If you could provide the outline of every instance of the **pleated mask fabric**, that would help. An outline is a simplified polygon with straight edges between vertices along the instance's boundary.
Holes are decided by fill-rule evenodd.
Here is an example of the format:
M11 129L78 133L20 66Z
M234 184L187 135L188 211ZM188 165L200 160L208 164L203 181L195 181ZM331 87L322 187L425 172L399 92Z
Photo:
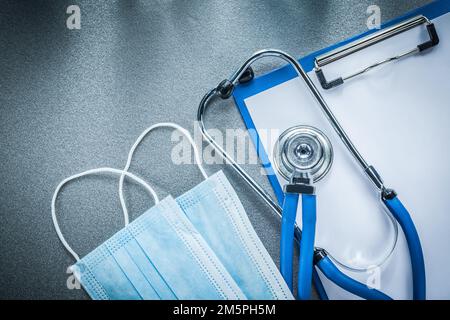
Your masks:
M177 199L178 203L190 221L216 254L248 299L294 299L289 289L273 261L257 235L235 191L222 171L219 171Z
M174 199L169 196L132 222L75 264L72 268L74 274L93 299L237 299L242 299L246 298L233 279L211 249L182 212Z

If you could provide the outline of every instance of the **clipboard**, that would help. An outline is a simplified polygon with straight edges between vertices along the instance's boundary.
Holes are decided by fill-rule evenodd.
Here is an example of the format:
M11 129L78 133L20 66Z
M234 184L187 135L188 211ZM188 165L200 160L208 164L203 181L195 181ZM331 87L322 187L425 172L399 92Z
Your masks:
M447 208L438 198L445 197L446 191L438 188L450 180L450 176L444 166L448 151L436 168L427 168L426 163L417 174L412 174L414 163L409 166L408 158L416 155L403 156L396 150L409 146L414 151L414 143L407 138L408 122L414 123L416 128L410 127L412 140L420 141L424 149L438 150L450 135L446 129L431 143L423 143L414 132L426 131L435 121L437 128L445 128L444 118L450 119L450 113L443 109L440 119L432 109L434 104L443 106L441 99L447 99L446 94L432 96L422 110L424 123L403 108L386 108L377 106L371 109L380 109L379 113L359 110L353 101L347 109L345 103L359 97L354 92L370 97L369 90L374 90L397 101L409 90L419 92L413 81L399 84L392 70L398 70L419 65L422 58L424 62L428 54L407 57L398 63L388 64L361 76L352 78L348 82L335 87L324 88L324 82L317 73L318 58L332 54L374 34L379 31L368 31L302 58L299 62L315 83L356 144L368 158L380 162L381 174L389 179L388 184L396 188L400 196L409 208L423 241L427 273L428 299L450 299L450 271L444 270L450 261L450 235L450 220L442 211ZM267 171L267 176L280 205L283 201L282 182L271 166L271 150L260 137L261 123L268 123L260 114L274 112L276 108L298 113L307 108L312 108L309 115L291 120L292 125L313 123L331 137L334 133L318 108L309 106L315 102L303 96L309 94L296 79L296 73L289 65L256 78L235 88L233 96L247 128L257 133L251 136L259 157ZM332 177L317 186L319 199L318 218L327 219L328 225L318 223L318 233L325 232L329 242L335 237L341 239L336 233L342 232L358 222L341 221L331 213L333 206L326 207L333 190L326 185L339 179L343 185L351 190L358 188L364 193L373 195L373 190L365 183L362 174L345 155L346 150L335 136L332 142L338 157ZM380 270L373 270L365 274L341 268L343 272L363 282L371 278L378 278L380 289L397 299L410 299L411 293L409 259L401 230L395 251ZM438 21L450 30L450 0L439 0L410 12L383 25L382 31L421 15L432 21ZM321 66L321 71L325 73L327 82L338 78L344 69L361 70L354 66L354 61L367 54L368 49L364 48L328 65ZM431 35L418 27L413 27L408 31L391 37L375 44L372 52L395 50L395 39L405 40L411 34L416 46L421 38L420 43L426 43ZM450 63L435 67L425 79L415 79L424 82L423 90L434 89L440 92L450 91L450 80L445 84L445 74L450 74ZM364 210L375 203L376 199L363 195L361 199L349 197L340 201L353 208L358 207ZM325 287L330 298L341 299L356 298L329 282L321 275ZM446 53L450 56L450 33L435 26L442 42L433 50L438 54ZM431 202L440 201L440 205L433 205L420 198L420 189L426 190ZM368 214L351 218L366 220L378 214L373 210ZM384 220L376 220L372 229L383 228ZM405 104L414 104L414 92L405 99ZM348 252L349 257L356 252L345 244L341 249ZM344 175L354 170L360 181ZM297 100L297 106L286 100L286 95ZM426 210L414 210L426 206L432 212L426 217ZM262 100L275 102L271 110ZM281 118L278 129L285 129L286 124ZM263 106L257 117L254 109ZM280 114L269 121L277 123ZM398 134L390 128L399 125ZM386 80L393 91L386 91ZM332 187L337 188L339 183L331 183ZM437 186L435 193L428 191ZM373 230L360 230L370 234ZM379 139L369 140L373 135ZM370 118L364 118L365 114L370 114ZM429 185L437 180L437 185ZM382 255L381 251L374 255ZM366 130L366 126L373 130ZM373 147L375 141L377 148ZM394 133L386 135L390 131Z

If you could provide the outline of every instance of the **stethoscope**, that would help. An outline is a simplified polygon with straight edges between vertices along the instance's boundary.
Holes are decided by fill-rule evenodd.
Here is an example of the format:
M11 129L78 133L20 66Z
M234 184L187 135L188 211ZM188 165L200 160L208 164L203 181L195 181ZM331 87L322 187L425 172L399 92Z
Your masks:
M309 299L312 281L322 299L327 299L326 293L314 266L318 267L327 278L345 290L365 299L391 299L386 294L365 285L347 276L335 266L336 260L324 249L314 247L316 212L316 197L313 183L325 176L331 166L333 154L328 138L316 128L301 126L290 128L281 135L275 147L275 168L289 182L284 188L285 195L282 209L261 186L241 168L233 158L214 140L205 127L204 118L209 102L218 97L224 100L230 98L236 85L250 81L255 77L251 66L254 62L264 57L277 57L289 63L305 83L316 100L330 123L348 150L374 186L390 217L400 224L406 238L410 255L413 278L413 299L426 299L426 285L424 260L418 233L408 212L398 198L395 190L385 187L381 177L373 166L369 165L354 145L312 81L295 58L280 50L270 49L256 52L228 79L223 80L217 87L209 91L200 102L197 114L197 119L203 136L263 200L268 204L281 220L280 266L280 270L286 282L292 290L293 274L292 268L294 239L300 244L298 287L298 298ZM300 194L302 198L302 231L295 223L296 213Z

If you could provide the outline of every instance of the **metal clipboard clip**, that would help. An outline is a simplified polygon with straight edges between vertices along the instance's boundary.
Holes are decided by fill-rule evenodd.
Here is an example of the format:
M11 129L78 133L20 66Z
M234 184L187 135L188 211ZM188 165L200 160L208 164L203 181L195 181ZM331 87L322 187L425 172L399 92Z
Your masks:
M439 43L439 38L433 23L423 15L419 15L395 25L370 35L324 54L316 57L314 62L315 66L314 70L323 89L329 89L341 85L346 81L379 66L386 64L420 52L435 46ZM377 62L348 75L340 77L330 81L327 80L322 69L322 67L370 46L406 31L423 24L427 25L426 26L428 33L430 39L412 49L395 56Z

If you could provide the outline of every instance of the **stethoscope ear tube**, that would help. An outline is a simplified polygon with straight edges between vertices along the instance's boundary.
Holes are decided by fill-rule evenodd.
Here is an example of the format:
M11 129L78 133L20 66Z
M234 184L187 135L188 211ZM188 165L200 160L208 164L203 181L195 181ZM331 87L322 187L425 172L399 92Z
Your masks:
M413 300L426 300L426 280L425 267L423 253L419 236L411 217L407 210L398 198L394 191L390 190L385 190L383 197L383 201L388 209L400 225L405 235L408 246L411 263L413 278Z

